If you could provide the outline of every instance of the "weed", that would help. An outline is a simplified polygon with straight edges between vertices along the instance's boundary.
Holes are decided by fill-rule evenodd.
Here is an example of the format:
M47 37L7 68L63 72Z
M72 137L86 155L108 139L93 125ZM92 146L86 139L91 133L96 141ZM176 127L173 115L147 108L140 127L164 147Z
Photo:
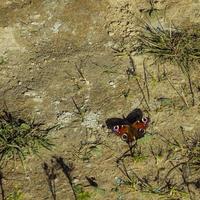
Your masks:
M7 59L3 56L0 56L0 65L6 64L7 63Z
M192 105L194 105L194 93L192 85L191 76L191 67L195 64L200 62L200 27L188 27L184 29L182 28L178 28L174 26L168 29L163 27L159 21L159 27L155 27L148 23L144 23L144 25L138 37L138 45L136 49L139 54L147 54L153 56L156 62L160 64L168 62L172 63L178 66L184 74L188 81L190 91L192 98Z
M21 190L17 188L15 188L14 191L9 194L8 195L6 199L7 200L23 200L24 198L23 199L23 194Z
M155 0L147 0L148 5L149 3L149 8L145 9L140 9L139 11L141 12L148 13L149 16L151 16L153 12L157 11L159 10L155 8L155 4L159 1Z
M182 137L178 140L172 136L170 139L166 139L165 137L161 136L163 141L168 147L171 152L167 159L168 161L171 165L168 170L163 179L163 181L168 180L172 180L175 175L180 178L179 182L178 182L174 180L174 189L180 188L182 187L181 191L183 192L187 192L191 200L194 199L194 189L192 189L195 184L199 181L198 176L200 169L199 165L200 163L200 139L199 135L196 134L192 136L186 136L184 132L182 127L181 126L181 131Z
M52 145L52 144L47 137L48 132L50 129L43 130L40 128L41 124L36 124L28 122L22 119L13 117L11 113L4 111L4 112L0 117L0 165L6 164L9 160L15 160L20 159L22 165L27 156L28 155L32 153L34 154L38 154L40 147L43 147L49 150L51 149Z
M77 111L76 114L78 114L81 118L82 123L84 120L85 113L87 112L87 107L84 102L80 105L78 105L74 98L75 97L72 97L72 101Z
M143 97L143 101L144 100L149 111L151 110L149 105L148 100L146 97L145 93L140 83L138 78L136 77L135 79L137 83L139 89ZM147 95L149 94L148 92ZM148 97L149 97L149 96L148 95Z
M127 68L126 72L128 76L128 80L131 78L129 77L136 75L136 66L134 61L130 54L128 54L129 59L130 67Z
M189 136L184 133L183 128L181 128L181 135L183 136L177 139L172 136L169 139L159 134L161 140L165 143L166 147L164 146L156 148L150 147L150 153L152 154L155 161L155 169L148 174L142 176L141 174L132 168L131 169L126 167L124 160L117 161L117 166L120 171L125 177L123 184L128 183L127 185L135 190L139 191L142 193L147 193L160 196L160 199L188 199L192 200L195 199L195 195L199 188L200 156L200 138L197 134ZM135 162L142 160L141 154L140 154L134 158ZM160 165L159 158L162 157L163 163L165 165Z
M83 186L79 184L80 185L76 185L75 187L75 191L77 196L77 200L87 200L91 199L91 196L89 192L85 191L84 190Z
M200 61L200 46L198 45L200 40L200 32L196 27L195 31L191 32L190 29L182 29L175 27L169 29L165 29L160 23L160 27L155 27L150 24L146 23L143 28L139 35L138 40L140 48L138 50L139 53L145 54L149 54L155 58L159 62L163 63L167 61L174 62L179 65L184 72L189 71L189 66L187 62L192 63L195 61Z

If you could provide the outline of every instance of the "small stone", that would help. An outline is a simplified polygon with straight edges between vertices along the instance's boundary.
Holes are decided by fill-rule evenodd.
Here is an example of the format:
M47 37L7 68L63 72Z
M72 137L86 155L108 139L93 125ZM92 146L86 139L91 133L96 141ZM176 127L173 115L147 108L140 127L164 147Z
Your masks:
M188 131L188 132L193 130L194 128L195 127L185 125L183 126L182 127L184 131Z
M72 184L73 182L76 186L80 181L80 180L76 178L75 177L72 181Z
M114 89L116 87L115 83L113 81L109 81L109 85L113 87Z
M85 165L87 168L91 168L92 167L91 163L89 163Z
M114 36L114 32L110 32L108 33L110 37Z
M123 184L124 182L124 180L123 179L119 177L115 177L115 183L119 186Z

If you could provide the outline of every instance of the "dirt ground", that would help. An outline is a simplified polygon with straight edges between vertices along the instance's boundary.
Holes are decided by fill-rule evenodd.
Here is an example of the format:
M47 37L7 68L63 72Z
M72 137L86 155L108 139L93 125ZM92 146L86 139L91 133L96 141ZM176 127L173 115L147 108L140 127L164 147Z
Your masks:
M41 165L45 162L52 166L52 156L62 157L66 163L72 162L74 166L73 175L73 185L80 185L90 197L78 197L81 199L110 200L114 199L121 200L189 199L188 195L162 196L158 194L143 192L133 186L121 185L116 182L126 178L119 169L115 161L127 148L126 144L113 134L108 134L108 130L104 127L106 119L110 117L121 117L127 114L136 107L140 107L152 120L147 134L139 143L144 158L138 161L127 157L126 162L129 170L134 169L139 175L149 177L153 174L155 169L153 157L149 156L150 146L156 149L162 142L156 132L169 138L173 135L178 138L181 125L187 134L199 134L200 122L199 76L200 72L198 67L192 75L195 87L195 106L191 106L191 98L185 77L173 66L166 66L171 80L177 88L185 88L185 97L188 103L188 108L170 85L167 80L157 81L157 66L151 64L152 60L147 57L134 55L132 51L136 35L142 20L151 19L148 15L149 3L145 0L104 0L100 1L94 0L1 0L0 5L0 103L2 110L6 104L10 111L26 119L34 118L37 122L44 122L46 127L57 125L57 128L50 132L49 137L55 145L51 151L41 149L40 157L32 156L27 158L24 171L20 163L12 163L2 170L5 177L3 180L5 193L9 194L16 190L22 192L22 199L29 200L35 199L39 200L52 199L46 176ZM200 0L158 0L155 5L158 15L152 17L152 23L158 23L157 16L164 25L172 22L179 26L186 26L199 23L200 9ZM130 66L130 56L134 61L136 68L136 76L142 85L144 80L143 64L144 58L150 74L148 78L149 82L150 98L148 102L149 111L134 76L128 79L127 70ZM62 170L57 169L55 183L57 200L70 200L74 198L71 188ZM98 187L87 186L88 182L85 177L95 177ZM169 164L160 159L156 166L164 166ZM73 99L80 109L81 113L77 112ZM195 189L195 198L199 199L198 194L199 189ZM161 99L168 99L163 103Z

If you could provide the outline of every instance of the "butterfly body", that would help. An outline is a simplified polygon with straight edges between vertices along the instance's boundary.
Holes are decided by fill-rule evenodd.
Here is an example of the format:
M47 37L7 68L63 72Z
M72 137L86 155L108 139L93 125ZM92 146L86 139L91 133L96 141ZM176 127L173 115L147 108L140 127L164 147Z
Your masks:
M134 109L127 117L121 118L110 118L106 120L106 122L107 128L111 129L117 136L121 137L122 140L128 143L130 143L137 140L137 139L141 138L145 135L145 131L148 126L150 119L147 117L143 117L143 114L141 110L141 109L136 108L138 109Z

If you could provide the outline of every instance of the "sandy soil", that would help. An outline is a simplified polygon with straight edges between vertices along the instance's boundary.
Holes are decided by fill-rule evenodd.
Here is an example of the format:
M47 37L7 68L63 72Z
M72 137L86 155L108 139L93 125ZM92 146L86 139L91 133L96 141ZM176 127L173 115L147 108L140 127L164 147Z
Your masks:
M129 79L126 72L130 65L130 55L135 63L137 76L143 86L143 56L137 56L131 53L135 43L135 37L143 19L147 19L149 6L148 1L112 0L97 1L93 0L43 0L5 0L0 2L0 96L1 108L5 107L5 102L10 111L28 120L34 117L36 121L44 122L46 126L59 125L49 136L55 145L52 151L41 150L40 157L34 156L28 157L25 163L27 169L23 170L19 162L14 167L12 163L6 168L2 170L5 175L4 185L5 193L9 193L19 189L23 194L23 199L29 200L34 199L40 200L52 198L41 163L46 162L51 166L52 155L62 157L66 163L73 162L74 167L73 174L73 181L75 185L89 185L85 177L95 177L99 187L83 187L90 195L92 199L102 200L123 199L129 200L161 199L159 195L142 192L136 188L125 185L118 186L116 182L119 178L125 178L116 165L115 159L127 149L127 145L113 134L108 134L108 130L103 126L107 117L120 117L129 113L132 109L139 107L145 111L148 110L134 76ZM185 96L188 101L189 107L185 107L181 99L166 80L157 81L157 66L151 65L152 59L146 59L146 65L151 76L148 76L150 92L150 99L148 103L151 110L145 114L151 116L151 124L148 130L150 134L139 142L144 159L138 161L130 158L125 159L129 170L133 169L142 176L150 177L155 169L153 157L149 155L150 144L156 149L162 142L155 133L159 133L168 137L172 134L177 138L180 133L180 126L182 126L188 134L199 133L200 112L199 95L198 87L195 87L195 106L191 106L191 98L185 77L173 66L166 66L171 79L177 88L185 88ZM171 22L181 26L186 26L192 23L199 23L200 7L200 0L175 0L171 1L159 0L155 5L158 10L159 20L165 25ZM56 177L55 181L57 200L74 199L73 193L67 180L61 169L56 169ZM195 85L199 87L199 68L192 75ZM73 102L72 97L80 108L82 114L77 114L77 110ZM156 167L167 165L161 158ZM154 24L158 23L156 16L151 16ZM169 101L164 103L159 100L166 97ZM189 199L182 196L175 199ZM93 143L101 141L98 145Z

